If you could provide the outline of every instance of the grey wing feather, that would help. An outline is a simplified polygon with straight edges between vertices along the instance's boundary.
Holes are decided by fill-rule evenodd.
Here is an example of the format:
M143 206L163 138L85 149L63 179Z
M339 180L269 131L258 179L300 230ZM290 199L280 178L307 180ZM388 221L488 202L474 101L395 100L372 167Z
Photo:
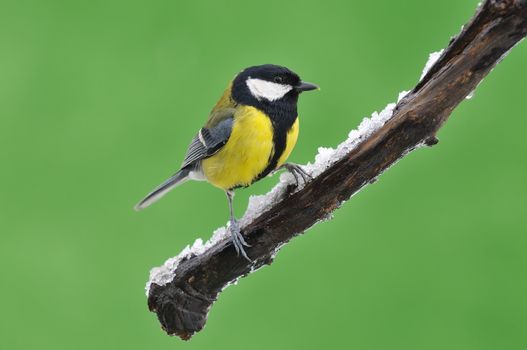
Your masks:
M194 138L189 146L181 168L184 168L212 155L219 151L227 142L230 136L232 130L233 118L231 117L222 121L212 128L202 128Z

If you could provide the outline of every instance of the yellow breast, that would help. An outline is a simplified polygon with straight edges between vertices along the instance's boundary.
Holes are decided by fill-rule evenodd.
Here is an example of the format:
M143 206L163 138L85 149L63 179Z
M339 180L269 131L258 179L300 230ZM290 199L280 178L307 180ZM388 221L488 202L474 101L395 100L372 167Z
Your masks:
M217 187L224 189L230 189L239 186L245 186L250 185L259 174L267 167L269 159L273 151L273 130L271 121L264 113L253 107L247 106L239 108L234 116L234 121L230 137L226 144L214 155L202 161L202 168L205 176L210 183Z

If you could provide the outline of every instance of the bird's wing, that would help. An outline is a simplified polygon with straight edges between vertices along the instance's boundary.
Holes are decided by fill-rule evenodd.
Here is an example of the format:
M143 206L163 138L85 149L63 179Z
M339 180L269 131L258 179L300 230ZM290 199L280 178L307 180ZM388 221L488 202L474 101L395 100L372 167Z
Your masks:
M231 134L233 122L233 113L228 117L224 118L214 126L201 128L190 144L187 151L185 158L181 167L182 168L192 165L203 159L211 156L220 150L227 142Z

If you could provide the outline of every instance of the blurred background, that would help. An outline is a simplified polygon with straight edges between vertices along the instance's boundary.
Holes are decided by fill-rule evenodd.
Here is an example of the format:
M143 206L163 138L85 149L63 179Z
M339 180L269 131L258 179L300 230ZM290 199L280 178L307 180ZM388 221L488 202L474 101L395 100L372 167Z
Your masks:
M319 146L337 146L362 119L396 99L399 92L413 88L430 53L444 47L474 13L478 0L409 1L161 1L71 1L1 0L0 5L0 181L0 349L267 349L271 348L430 349L524 349L527 345L527 249L525 202L527 191L525 90L527 45L523 42L480 84L473 99L462 103L439 134L440 145L412 153L337 211L333 220L316 226L283 248L274 263L226 290L211 311L206 328L187 343L164 334L155 316L147 310L144 288L150 268L161 264L197 238L207 238L227 221L227 204L223 193L205 183L187 183L147 210L137 214L131 208L145 194L179 167L187 145L231 78L244 67L264 63L284 64L323 89L301 97L301 136L291 160L303 164L313 159ZM249 195L266 193L278 179L274 176L237 192L236 213L243 215Z

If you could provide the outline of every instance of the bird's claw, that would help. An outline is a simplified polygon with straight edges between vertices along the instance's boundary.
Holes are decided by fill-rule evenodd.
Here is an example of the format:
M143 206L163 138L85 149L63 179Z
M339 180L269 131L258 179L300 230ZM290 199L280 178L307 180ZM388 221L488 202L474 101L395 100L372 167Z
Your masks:
M297 187L301 186L300 185L300 178L301 178L305 186L308 182L312 180L312 176L305 171L300 165L293 163L286 163L281 166L289 171L293 176L295 178L296 186Z
M237 221L232 221L231 220L229 230L230 228L231 238L232 242L238 256L241 254L244 258L250 262L252 262L252 261L248 256L245 251L244 246L247 247L252 247L245 240L241 232L239 225Z

